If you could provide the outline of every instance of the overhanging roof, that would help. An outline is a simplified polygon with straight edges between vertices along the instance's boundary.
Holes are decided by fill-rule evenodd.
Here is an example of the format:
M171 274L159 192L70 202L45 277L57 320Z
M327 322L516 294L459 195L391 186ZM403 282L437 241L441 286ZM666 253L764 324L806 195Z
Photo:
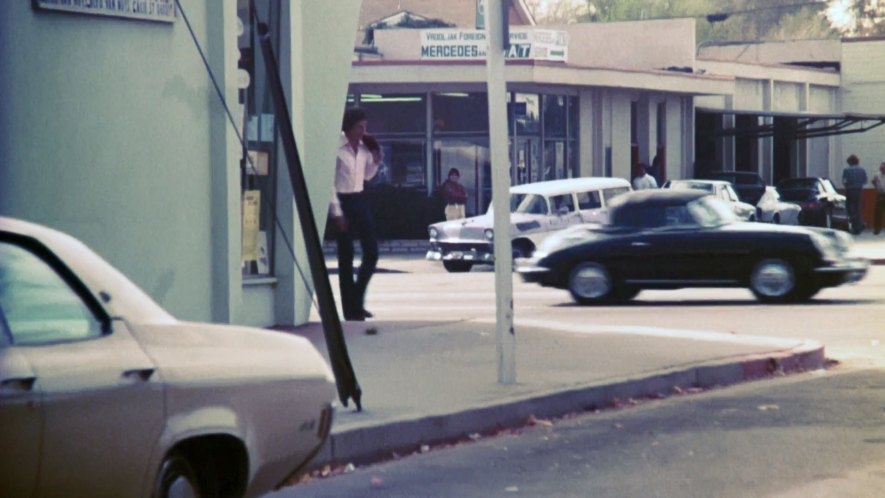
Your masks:
M776 136L796 140L846 134L861 133L885 124L885 115L879 115L859 113L797 113L770 111L727 110L697 107L696 111L716 114L781 118L792 118L787 121L767 122L751 126L738 127L716 130L706 130L701 132L717 137L742 136L740 137L764 138Z

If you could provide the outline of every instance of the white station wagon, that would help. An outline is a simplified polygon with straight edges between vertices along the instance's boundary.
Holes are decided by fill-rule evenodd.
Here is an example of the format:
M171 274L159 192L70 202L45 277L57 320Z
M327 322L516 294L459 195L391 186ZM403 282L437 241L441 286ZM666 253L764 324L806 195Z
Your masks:
M614 197L632 190L630 183L626 179L603 177L586 177L534 183L510 187L511 231L512 248L514 257L530 257L538 243L551 233L579 223L606 223L608 215L608 204ZM441 261L448 272L465 272L470 270L474 264L494 264L493 238L493 214L491 206L484 215L463 219L439 222L428 226L430 247L426 259Z

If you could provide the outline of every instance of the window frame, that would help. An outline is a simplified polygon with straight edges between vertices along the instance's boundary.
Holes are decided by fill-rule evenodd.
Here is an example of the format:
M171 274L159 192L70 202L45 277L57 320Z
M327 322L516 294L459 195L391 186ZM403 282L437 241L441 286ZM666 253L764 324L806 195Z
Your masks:
M61 279L82 302L99 324L101 334L97 336L73 339L63 339L32 344L27 344L28 347L36 347L93 340L110 335L112 318L85 284L59 257L40 241L32 237L8 232L0 232L0 245L5 243L16 246L32 255L44 263L61 278ZM11 331L6 322L5 313L0 307L0 318L2 318L4 331L8 334L8 345L17 346Z

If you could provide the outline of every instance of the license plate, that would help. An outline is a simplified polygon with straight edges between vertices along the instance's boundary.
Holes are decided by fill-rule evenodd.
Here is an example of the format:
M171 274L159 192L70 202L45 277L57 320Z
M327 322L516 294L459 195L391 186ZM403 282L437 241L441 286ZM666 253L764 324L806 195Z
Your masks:
M454 251L449 253L450 258L453 259L462 259L464 258L464 254L460 251Z

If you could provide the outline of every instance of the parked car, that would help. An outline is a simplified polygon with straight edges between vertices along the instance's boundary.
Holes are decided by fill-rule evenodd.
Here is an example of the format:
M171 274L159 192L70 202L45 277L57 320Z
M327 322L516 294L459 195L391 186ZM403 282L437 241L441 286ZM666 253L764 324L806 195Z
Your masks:
M269 492L310 461L329 435L335 391L334 378L324 358L306 339L280 332L243 327L177 321L125 277L79 241L52 229L0 216L0 443L4 452L0 474L0 496L18 497L39 496L152 497L185 496L257 496Z
M739 171L711 171L703 179L720 180L731 182L741 201L755 206L764 193L766 184L757 172Z
M667 189L694 190L698 190L710 193L726 202L732 210L736 217L742 220L749 221L756 221L757 214L757 210L754 206L741 201L729 182L721 180L705 180L684 179L680 180L669 180L661 187Z
M816 177L789 178L778 183L777 188L783 200L798 204L801 209L799 220L802 225L820 226L829 228L838 227L850 231L850 219L846 207L846 197L838 192L829 179Z
M799 216L801 209L797 204L781 201L781 198L776 188L771 186L766 186L766 191L760 199L756 207L758 221L778 224L795 225L799 224Z
M608 204L616 197L633 189L626 179L616 178L588 177L533 183L510 187L511 230L510 237L514 257L529 257L539 242L552 232L580 223L603 223L607 220ZM448 272L465 272L470 270L474 264L494 264L493 239L493 214L491 206L484 215L463 219L440 222L428 226L430 247L426 257L430 260L441 261Z
M851 235L827 229L740 222L723 201L703 192L684 190L637 191L620 197L611 206L611 223L606 226L578 226L548 238L530 259L521 261L517 270L525 281L568 290L580 305L630 300L643 289L675 289L685 287L748 287L758 299L764 302L782 302L808 300L822 288L858 281L867 273L869 261L847 257Z

